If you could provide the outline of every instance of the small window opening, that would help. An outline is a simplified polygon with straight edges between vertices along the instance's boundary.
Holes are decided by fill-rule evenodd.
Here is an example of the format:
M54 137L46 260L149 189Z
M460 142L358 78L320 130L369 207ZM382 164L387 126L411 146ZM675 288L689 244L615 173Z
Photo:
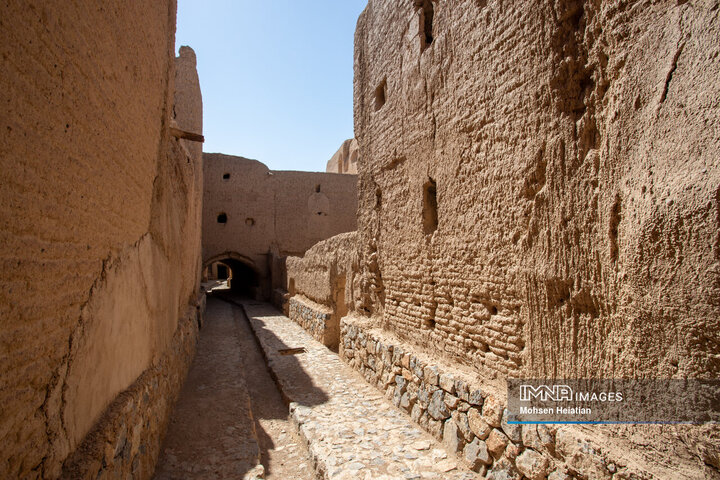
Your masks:
M319 185L318 183L315 187L315 191L316 193L320 193L321 189L320 183Z
M421 45L421 51L423 51L433 42L433 23L434 9L432 0L423 0L422 2L420 14L420 22L422 30L420 35Z
M375 91L375 111L379 110L383 107L386 102L386 97L387 81L385 78L378 86Z
M217 222L221 224L223 224L227 223L227 215L224 213L219 213L217 217Z
M423 185L423 226L425 234L430 234L437 230L438 223L437 202L437 191L436 182L431 178Z
M225 180L229 180L230 177L230 173L224 173L222 177L224 181Z

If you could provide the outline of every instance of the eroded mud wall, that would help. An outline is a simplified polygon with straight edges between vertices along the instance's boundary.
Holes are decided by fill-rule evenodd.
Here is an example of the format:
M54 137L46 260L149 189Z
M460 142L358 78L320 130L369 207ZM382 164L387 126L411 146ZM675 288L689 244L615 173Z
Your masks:
M502 392L504 378L717 377L720 366L720 279L720 107L717 102L720 92L719 2L443 1L401 2L370 0L357 25L355 51L355 133L364 157L359 164L359 214L361 293L357 311L394 336L397 346L431 354L432 362L453 364L473 372L474 381ZM717 426L697 427L602 427L581 429L595 438L588 445L608 456L599 463L586 453L565 457L562 468L589 478L610 478L609 459L627 455L622 464L661 478L714 478L718 475ZM511 471L519 450L513 448L497 454L492 471ZM532 447L512 429L502 427L509 446ZM383 371L348 356L371 379ZM427 406L418 399L417 417L421 422ZM602 465L600 469L580 467L581 463ZM639 452L643 460L627 460ZM631 439L627 448L618 437Z
M411 2L372 0L358 22L355 58L355 128L364 159L359 166L359 230L362 237L368 313L379 313L392 330L418 344L438 346L446 355L490 373L536 376L716 376L720 370L720 280L720 170L719 45L718 2L534 2L457 1L433 2L432 18Z
M0 6L0 46L3 76L0 80L0 102L3 106L0 179L0 256L2 263L0 311L2 388L0 394L0 478L57 478L67 456L76 453L65 465L71 478L100 477L103 469L117 466L116 474L146 478L151 475L158 442L164 428L167 407L184 376L185 357L191 357L196 327L202 173L201 158L191 154L168 133L173 110L175 1L81 2L59 6L43 2L8 2Z

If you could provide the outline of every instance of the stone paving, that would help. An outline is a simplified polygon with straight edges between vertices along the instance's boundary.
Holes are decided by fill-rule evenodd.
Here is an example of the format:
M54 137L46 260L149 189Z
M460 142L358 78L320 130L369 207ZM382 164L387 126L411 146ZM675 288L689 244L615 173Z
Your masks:
M300 327L270 305L253 302L242 302L266 357L269 367L290 407L291 417L307 445L317 473L323 479L430 479L467 480L481 477L463 467L455 455L447 452L440 443L422 430L365 381L360 375L341 362L338 356L314 339Z
M262 478L265 471L260 463L260 451L247 386L242 373L241 353L237 335L237 323L233 320L232 305L209 298L203 328L199 337L196 356L172 414L155 473L155 480L206 479L243 479L248 480Z

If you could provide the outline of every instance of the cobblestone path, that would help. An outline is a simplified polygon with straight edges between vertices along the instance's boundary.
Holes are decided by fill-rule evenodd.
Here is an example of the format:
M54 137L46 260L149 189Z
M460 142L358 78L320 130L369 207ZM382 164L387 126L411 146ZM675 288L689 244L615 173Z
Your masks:
M307 452L288 419L288 409L270 376L255 340L239 307L209 296L203 326L200 332L197 353L172 415L155 473L155 480L206 479L246 479L267 478L309 480L313 475Z
M307 446L316 470L321 478L339 479L472 479L480 477L461 466L454 455L448 454L441 444L418 427L357 373L341 362L338 356L316 341L300 327L268 304L242 302L267 359L268 365L290 407L291 417Z

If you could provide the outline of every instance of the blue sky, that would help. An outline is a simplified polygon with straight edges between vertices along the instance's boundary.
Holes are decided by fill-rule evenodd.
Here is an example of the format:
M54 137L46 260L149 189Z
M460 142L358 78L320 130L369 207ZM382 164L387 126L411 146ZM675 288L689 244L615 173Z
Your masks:
M204 110L204 151L225 153L257 159L275 170L324 171L326 163L344 140L353 136L353 43L356 21L368 0L313 0L302 2L287 0L178 0L176 52L182 44L191 46L197 55Z

